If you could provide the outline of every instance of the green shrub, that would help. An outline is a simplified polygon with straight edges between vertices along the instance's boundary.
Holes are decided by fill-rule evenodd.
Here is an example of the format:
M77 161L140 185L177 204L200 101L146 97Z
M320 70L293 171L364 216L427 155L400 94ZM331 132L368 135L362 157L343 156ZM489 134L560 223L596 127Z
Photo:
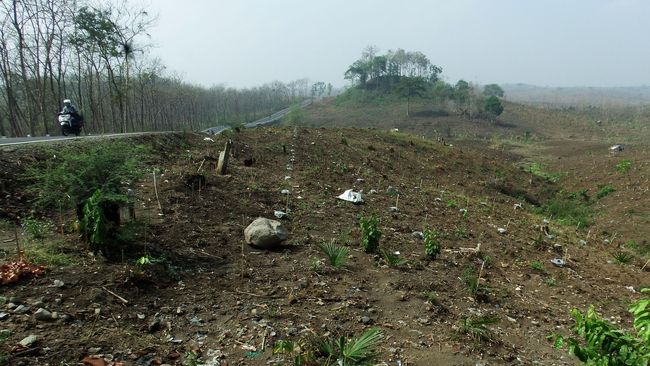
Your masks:
M34 203L38 208L75 209L82 214L81 223L82 233L93 251L107 254L110 250L109 243L117 234L119 219L119 204L125 202L127 198L123 191L123 186L134 181L142 174L140 167L146 157L147 150L123 141L116 140L81 146L76 145L50 152L53 157L29 168L23 178L29 182L28 191L38 194Z
M440 254L441 250L441 246L439 240L438 241L439 234L438 232L429 230L425 230L423 233L424 239L425 253L430 259L434 259Z
M359 222L361 233L361 243L363 248L365 252L370 253L376 253L379 247L379 240L382 234L378 227L380 223L380 219L376 215L372 215L368 218L361 216Z
M637 301L630 306L629 310L634 316L633 326L636 331L636 335L616 327L600 316L594 309L593 304L584 314L574 308L571 313L576 323L572 330L581 339L571 338L566 339L561 336L555 336L555 348L562 348L567 342L568 352L587 365L601 365L606 366L613 365L636 365L647 366L650 362L650 298L646 298ZM648 293L648 289L643 289L642 293Z
M107 193L118 194L122 192L122 187L138 178L143 173L139 170L147 152L143 147L137 146L121 141L111 141L93 144L89 144L83 148L76 145L72 147L50 152L53 157L29 168L23 178L28 181L28 190L38 195L35 201L36 205L41 208L74 208L81 205L99 189Z

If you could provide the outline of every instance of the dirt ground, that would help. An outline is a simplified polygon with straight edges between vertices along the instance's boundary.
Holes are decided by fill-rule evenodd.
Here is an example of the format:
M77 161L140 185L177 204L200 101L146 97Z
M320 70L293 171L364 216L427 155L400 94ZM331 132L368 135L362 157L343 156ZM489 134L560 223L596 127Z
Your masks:
M146 228L130 253L111 261L89 254L75 232L50 232L45 241L61 243L75 263L65 266L49 266L43 276L0 287L0 311L7 314L0 328L12 330L1 349L8 365L82 365L84 357L95 356L96 365L187 365L192 351L200 356L200 365L289 365L289 356L271 353L277 340L297 341L359 335L365 330L378 327L383 333L379 360L387 365L573 365L577 363L564 351L554 349L547 337L555 333L570 335L572 307L584 310L591 304L613 321L629 329L631 322L626 305L639 297L638 289L650 286L650 278L638 260L625 266L613 263L611 253L615 244L605 242L610 236L601 230L578 230L551 222L546 233L542 217L531 213L532 206L550 197L561 188L516 167L517 156L467 145L452 146L399 133L354 129L264 128L216 136L212 142L197 134L175 138L151 138L145 142L158 147L160 213L150 173L137 186L136 215ZM0 152L3 163L0 240L7 261L15 256L14 230L16 221L30 211L30 197L15 179L23 165L42 157L20 149ZM275 209L290 213L281 221L291 234L283 247L274 251L255 250L244 242L243 229L257 217L273 218ZM380 248L406 259L408 263L391 267L381 255L367 254L360 247L359 215L380 216ZM346 266L338 270L327 264L318 244L333 242L351 249ZM423 242L412 234L427 229L438 231L443 252L436 260L426 259ZM463 318L496 317L484 340L463 333ZM216 157L229 137L234 143L228 175L217 175L211 157ZM469 267L486 289L479 297L470 292L463 279ZM348 188L364 192L365 204L355 205L335 198ZM58 314L54 321L38 321L34 314L39 307ZM30 334L39 337L29 348L16 345ZM135 263L143 254L159 260L146 266ZM16 313L10 302L30 307L24 314ZM568 265L556 268L549 260L562 257ZM58 225L58 214L38 213ZM205 176L205 185L194 185L196 173ZM41 246L21 233L21 241Z

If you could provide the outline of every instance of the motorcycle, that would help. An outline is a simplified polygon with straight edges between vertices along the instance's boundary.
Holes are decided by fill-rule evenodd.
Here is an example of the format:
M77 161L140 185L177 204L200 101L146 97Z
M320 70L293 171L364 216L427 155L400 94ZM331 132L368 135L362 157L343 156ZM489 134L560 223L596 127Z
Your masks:
M81 130L83 126L83 120L80 116L75 113L60 113L58 116L58 120L60 124L61 128L61 132L63 136L68 136L69 134L73 134L78 137L81 133Z

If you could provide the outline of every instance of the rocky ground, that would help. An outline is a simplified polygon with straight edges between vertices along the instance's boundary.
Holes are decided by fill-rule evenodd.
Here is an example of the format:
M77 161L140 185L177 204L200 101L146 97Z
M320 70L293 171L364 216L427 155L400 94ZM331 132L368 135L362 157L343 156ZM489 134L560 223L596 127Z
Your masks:
M515 167L519 157L468 145L453 146L404 134L358 129L269 128L230 133L207 140L197 135L146 141L160 151L152 164L159 169L159 207L150 173L137 186L136 215L144 228L131 250L111 260L91 255L73 230L51 230L41 242L19 232L19 240L29 247L57 246L70 262L47 265L43 275L0 287L0 323L3 361L9 365L192 365L194 356L203 365L243 365L292 364L289 356L271 352L279 339L298 342L356 336L374 327L383 333L378 360L387 365L572 365L577 363L564 351L554 350L548 334L570 334L572 308L586 309L590 304L624 327L631 326L626 305L639 297L638 289L650 286L648 272L642 272L640 258L625 266L613 263L606 234L563 226L531 212L534 206L554 195L560 187ZM30 212L30 197L15 179L23 165L45 157L20 149L3 152L0 242L7 262L15 258L15 223ZM275 210L289 213L280 220L290 237L276 250L255 249L244 242L244 230L257 216L273 219ZM375 214L381 219L380 249L406 262L399 265L379 254L366 254L360 246L359 218ZM329 265L319 245L331 242L349 248L349 259L341 269ZM229 137L234 142L228 176L217 175L213 160ZM436 260L427 258L419 231L436 230L443 250ZM357 205L336 198L348 188L363 193L365 202ZM482 328L467 322L490 317L497 321ZM467 285L472 273L482 290L473 293ZM59 226L59 214L36 213ZM552 259L563 259L565 266L552 265ZM144 264L136 262L143 257L152 259Z

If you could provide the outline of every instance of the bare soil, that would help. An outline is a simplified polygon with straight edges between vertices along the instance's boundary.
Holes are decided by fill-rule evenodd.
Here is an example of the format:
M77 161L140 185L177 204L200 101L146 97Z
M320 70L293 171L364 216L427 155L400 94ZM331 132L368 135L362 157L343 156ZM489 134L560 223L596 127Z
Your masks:
M76 234L52 232L46 240L64 243L76 264L64 267L50 266L44 276L1 287L0 294L8 302L14 296L31 308L26 314L17 314L0 304L0 311L10 314L0 327L13 331L1 347L10 365L77 365L87 356L101 356L108 365L180 365L192 350L208 365L248 365L291 364L289 357L271 354L277 340L304 340L357 335L374 326L384 333L379 360L387 364L418 365L573 365L577 363L564 351L554 350L547 336L554 333L570 334L572 307L584 310L591 304L623 327L631 327L626 305L638 298L638 288L650 286L650 277L638 264L620 265L611 262L612 244L604 244L607 234L550 224L550 237L542 232L543 218L530 212L532 206L553 196L561 187L517 169L518 156L467 144L452 146L405 134L359 129L266 128L225 134L208 141L197 135L174 138L150 137L146 142L160 151L154 166L161 169L159 184L160 213L150 173L138 184L136 214L147 228L130 250L110 261L90 254ZM13 225L30 211L29 196L15 179L23 166L39 156L26 148L2 152L2 198L0 238L7 260L14 258ZM262 251L245 244L242 230L257 217L273 218L274 210L289 211L289 217L281 220L291 236L279 251ZM359 217L373 214L382 218L380 248L408 259L407 264L391 268L380 255L366 254L360 247ZM333 241L351 248L347 265L339 270L328 265L317 245ZM479 316L496 317L499 323L488 326L491 335L482 341L462 332L462 319ZM443 252L435 261L425 257L423 242L411 233L428 229L439 231ZM229 137L234 143L228 176L218 176L210 157L216 157ZM467 269L480 274L480 283L488 289L481 297L469 292L463 278ZM364 193L365 203L358 206L335 198L345 190L353 188ZM39 306L58 313L57 321L37 321L33 314ZM39 337L36 343L26 349L15 346L30 333ZM135 262L143 254L166 261L142 266ZM568 264L560 269L549 262L562 257ZM58 214L39 213L58 225ZM63 287L53 287L55 280L63 281Z

